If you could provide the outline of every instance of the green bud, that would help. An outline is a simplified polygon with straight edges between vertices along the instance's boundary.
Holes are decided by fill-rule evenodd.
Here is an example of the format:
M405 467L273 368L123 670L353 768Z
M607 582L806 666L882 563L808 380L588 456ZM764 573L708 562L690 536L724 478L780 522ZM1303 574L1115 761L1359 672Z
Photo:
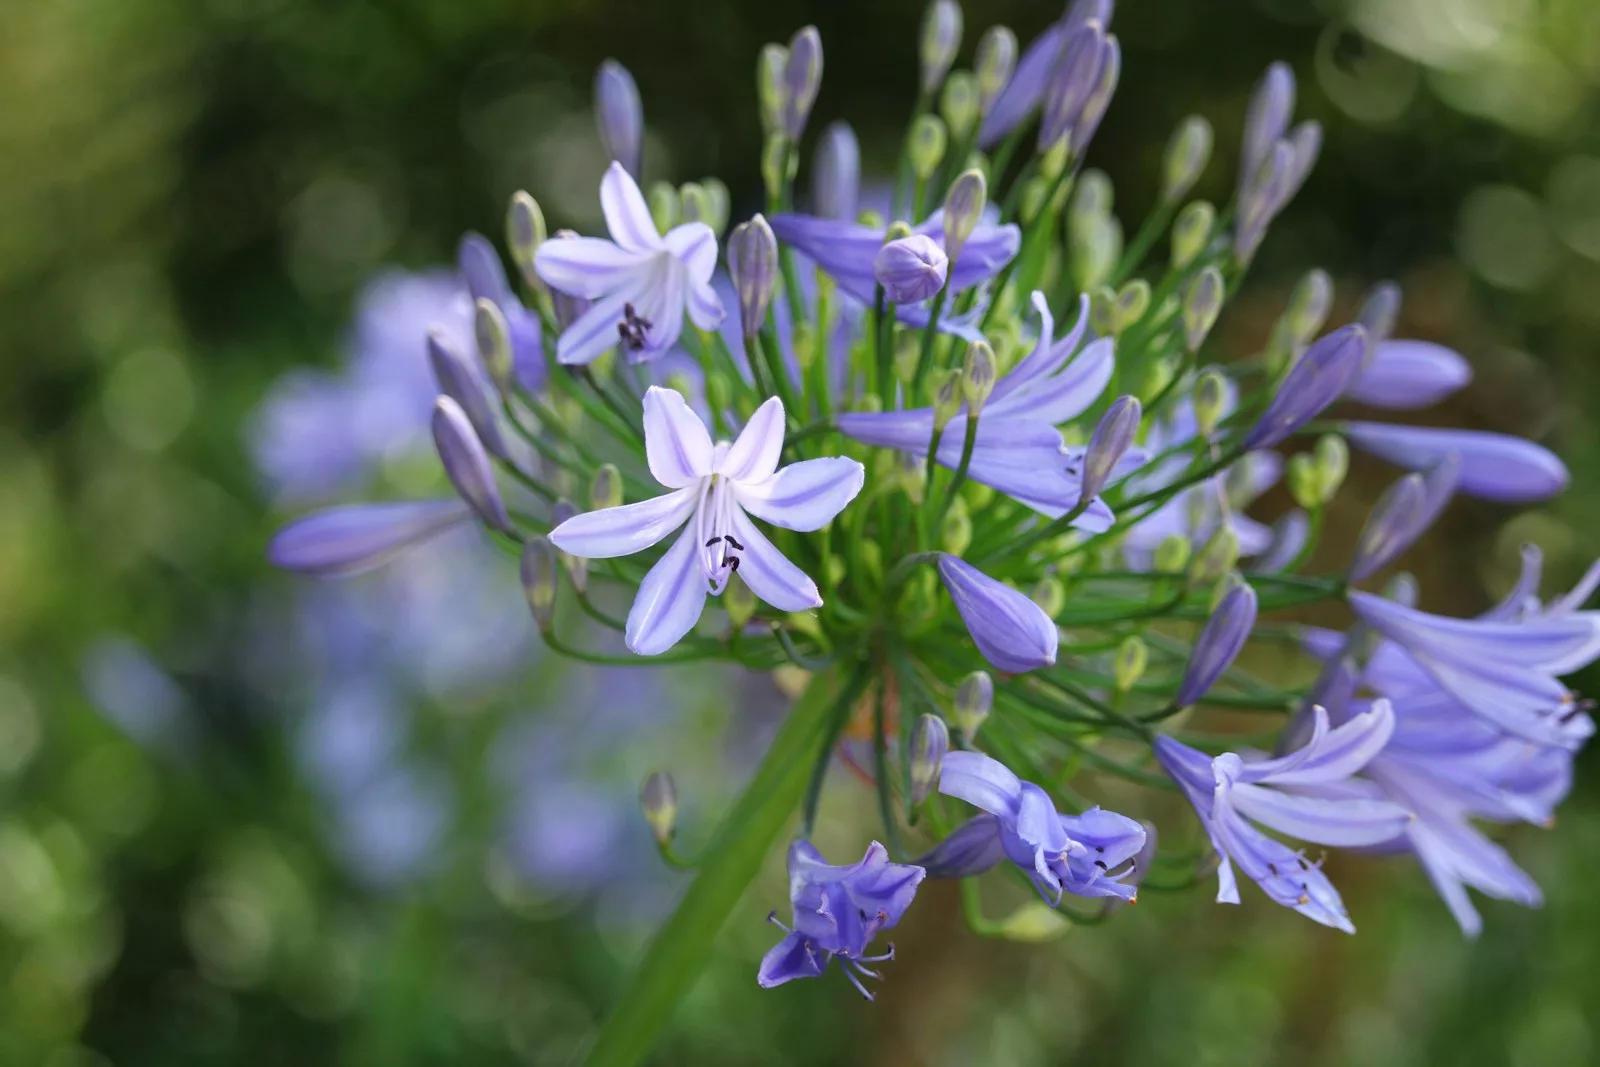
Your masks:
M1186 571L1192 552L1191 542L1181 534L1171 534L1161 541L1153 554L1153 564L1158 573L1177 574Z
M640 802L641 810L659 846L666 847L674 837L676 817L678 808L675 785L671 775L661 771L654 771L643 781L640 792Z
M1027 944L1040 944L1055 940L1065 935L1072 927L1071 921L1065 918L1058 910L1039 900L1030 900L1017 907L1013 912L995 924L995 933L1007 940Z
M535 252L548 236L545 220L537 202L527 192L519 191L512 195L507 217L507 240L514 261L527 284L536 291L545 287L534 267Z
M884 244L910 236L913 232L910 224L902 220L897 220L886 228Z
M920 89L923 94L931 93L947 73L959 47L962 33L962 12L955 0L932 0L924 14L919 43Z
M1114 205L1114 188L1109 176L1100 170L1091 168L1082 172L1077 178L1069 212L1069 220L1074 223L1083 218L1110 216Z
M678 200L680 207L680 217L683 222L703 222L709 226L711 221L712 204L704 186L696 182L686 182L678 188Z
M944 84L941 95L940 110L951 136L959 143L965 143L976 125L979 115L979 90L977 78L973 73L966 71L956 71L949 75Z
M986 341L979 341L969 344L961 373L961 394L971 418L977 418L994 388L997 376L997 367L994 352Z
M922 334L908 330L896 330L893 339L893 363L896 376L901 383L908 384L912 382L920 359Z
M1321 487L1317 461L1311 453L1298 453L1288 458L1285 475L1290 495L1298 506L1309 511L1321 506Z
M974 56L974 66L979 94L979 112L986 117L994 103L1012 77L1017 59L1018 43L1014 33L1007 26L991 26L980 38Z
M1198 351L1219 317L1226 293L1224 281L1220 272L1215 266L1207 266L1189 286L1183 299L1182 316L1186 349L1192 354Z
M754 615L758 605L757 599L743 579L735 572L730 578L722 594L722 605L728 616L732 630L736 632L742 630Z
M1045 151L1038 159L1038 174L1043 177L1050 186L1054 187L1065 171L1071 155L1064 139Z
M1211 155L1214 137L1210 123L1201 116L1195 115L1187 118L1180 123L1168 144L1163 166L1162 200L1166 203L1175 203L1189 192L1203 171Z
M1053 184L1041 175L1035 175L1024 182L1019 208L1019 216L1024 224L1031 224L1043 211Z
M913 172L918 179L927 181L942 161L948 146L948 133L944 122L935 115L925 114L918 117L913 123L909 133L908 154Z
M1326 434L1319 439L1314 451L1319 494L1324 505L1332 500L1342 485L1349 468L1349 448L1344 438L1335 434Z
M882 400L875 394L867 394L857 398L854 403L853 410L868 413L878 413L882 411Z
M859 561L866 575L873 580L880 580L884 573L881 545L874 541L864 541L859 548Z
M1038 582L1029 593L1031 599L1051 618L1055 618L1064 609L1066 601L1066 591L1060 580L1048 574Z
M843 582L848 572L848 568L844 559L838 553L833 553L828 556L824 566L829 584L837 585Z
M1177 215L1172 230L1172 247L1171 256L1173 269L1185 270L1205 248L1210 239L1215 222L1215 208L1205 200L1188 203Z
M1219 608L1222 602L1234 589L1247 584L1241 573L1236 570L1231 570L1217 581L1208 602L1209 609L1213 614Z
M1110 287L1102 285L1089 291L1090 303L1089 308L1090 326L1097 335L1108 336L1116 332L1117 318L1116 293Z
M872 209L863 209L858 216L858 223L865 228L875 230L885 227L885 219L882 213Z
M706 199L706 215L703 219L719 237L724 233L730 220L731 198L727 185L718 178L705 178L700 184Z
M663 235L678 224L680 217L680 205L677 191L670 183L658 181L651 184L646 197L652 219L658 231Z
M994 489L986 484L975 482L969 479L962 489L963 496L972 509L982 510L991 504L996 494Z
M603 463L596 471L591 482L589 497L590 510L599 510L619 506L623 500L623 487L620 472L614 463Z
M1196 380L1192 396L1194 415L1199 435L1203 438L1210 438L1223 416L1228 394L1227 379L1217 369L1208 369L1200 374Z
M802 373L809 372L814 363L817 353L815 328L808 320L792 324L791 339L796 361Z
M1120 223L1111 216L1084 216L1079 225L1072 227L1069 233L1068 255L1072 277L1080 291L1090 291L1103 284L1109 279L1123 248L1123 238Z
M541 632L549 632L553 624L556 594L556 553L546 536L534 535L525 542L520 563L520 577L531 612Z
M944 202L944 246L950 261L956 260L980 220L987 201L987 182L982 172L974 169L965 171L952 182Z
M928 477L924 459L907 452L896 454L897 462L896 481L914 504L921 506L925 499Z
M480 359L497 389L503 394L509 393L513 387L513 362L508 325L499 307L490 300L479 298L474 304L474 336Z
M788 60L788 50L781 45L769 43L763 47L758 57L757 74L757 93L762 131L767 137L782 136L785 129L784 114L787 98L784 75Z
M958 557L964 554L971 542L973 531L970 515L964 498L958 496L952 503L942 521L939 533L941 550Z
M1166 356L1156 359L1147 364L1140 375L1134 394L1144 405L1150 404L1166 392L1173 379L1180 371L1180 362L1177 357Z
M966 676L958 686L955 695L952 718L961 734L964 745L970 746L978 731L989 716L993 702L993 680L986 671L977 670Z
M786 181L794 176L795 166L795 154L789 151L789 145L785 137L780 133L769 135L764 146L761 161L761 171L765 190L770 200L776 200L781 194Z
M1120 645L1114 658L1113 671L1117 692L1127 692L1141 679L1147 668L1149 655L1147 645L1138 635L1130 635Z
M1141 279L1134 279L1123 286L1117 293L1115 299L1115 333L1119 335L1144 317L1149 309L1152 297L1152 291L1148 281Z
M934 401L934 425L936 430L942 430L961 409L963 398L963 372L959 369L951 369L944 374L935 392Z
M1190 563L1189 577L1192 584L1205 585L1220 579L1236 566L1239 556L1239 537L1230 524L1223 523L1211 536Z
M1333 281L1326 271L1313 268L1301 278L1292 293L1283 318L1297 346L1302 346L1310 342L1322 329L1328 318L1334 295Z

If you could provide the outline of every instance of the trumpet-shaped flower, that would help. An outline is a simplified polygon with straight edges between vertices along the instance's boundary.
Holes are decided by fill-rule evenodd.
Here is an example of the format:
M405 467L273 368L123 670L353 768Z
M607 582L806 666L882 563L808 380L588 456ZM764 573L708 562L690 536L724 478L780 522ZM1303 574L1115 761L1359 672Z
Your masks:
M941 793L966 801L986 812L965 823L919 861L934 877L966 877L986 871L1007 858L1026 872L1046 901L1058 905L1064 892L1085 897L1112 897L1130 901L1138 893L1132 861L1146 843L1145 829L1132 819L1098 808L1073 816L1059 814L1043 788L1021 780L1000 762L977 752L957 751L944 757L939 786Z
M773 914L768 919L785 930L787 935L762 959L757 982L766 989L800 978L820 976L835 956L841 959L846 976L868 1000L874 999L856 976L882 977L864 965L894 958L893 946L882 956L866 956L867 948L880 932L896 925L910 905L926 872L920 866L892 863L881 843L873 842L860 862L847 866L829 865L815 847L803 839L792 843L788 858L793 927L784 926Z
M558 338L557 357L562 364L586 364L620 342L635 363L654 359L673 346L682 334L684 314L700 329L715 329L726 315L722 303L710 282L718 259L716 233L704 222L687 222L660 236L637 184L622 165L613 161L601 182L601 203L611 239L575 237L544 242L535 255L535 267L540 277L556 291L593 302Z
M593 559L629 555L651 547L681 527L685 530L645 576L626 622L626 647L642 656L665 652L694 627L707 595L719 595L735 571L759 598L783 612L804 611L822 604L816 585L754 526L751 515L788 530L815 531L828 523L857 495L865 479L862 464L847 458L817 458L778 469L784 434L784 412L780 399L771 397L754 414L733 443L713 443L704 424L676 391L652 386L643 400L646 449L650 473L671 492L650 500L577 515L553 529L549 540L569 555Z
M1383 748L1394 730L1394 717L1388 701L1377 701L1370 711L1332 729L1324 709L1315 708L1313 733L1304 746L1282 758L1247 758L1232 752L1212 758L1164 734L1154 741L1156 757L1192 803L1220 857L1218 902L1239 903L1235 864L1275 901L1323 924L1348 932L1355 932L1338 892L1316 864L1256 828L1256 823L1301 840L1332 846L1369 846L1392 840L1406 829L1413 817L1400 806L1373 797L1332 795Z

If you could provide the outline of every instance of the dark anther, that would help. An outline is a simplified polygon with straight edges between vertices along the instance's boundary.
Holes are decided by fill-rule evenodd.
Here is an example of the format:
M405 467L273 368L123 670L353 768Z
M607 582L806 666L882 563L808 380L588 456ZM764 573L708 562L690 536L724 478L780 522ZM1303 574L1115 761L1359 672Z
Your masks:
M863 921L866 921L868 918L868 913L863 909L858 909L859 918Z
M627 347L635 351L644 349L646 341L646 331L652 327L652 322L637 315L632 303L624 305L624 318L618 325L619 337Z
M725 535L724 539L735 551L743 551L745 546L744 546L733 537L730 535Z
M1108 872L1109 868L1105 862L1100 860L1094 861L1094 865L1102 871Z
M1105 850L1103 846L1099 846L1095 846L1095 851L1098 853L1103 854Z
M737 572L741 558L734 556L729 558L725 561L725 565L729 568L730 572Z
M719 536L714 536L705 543L705 547L710 547L718 543L724 539Z
M1269 862L1268 867L1271 874L1276 878L1279 874L1277 866L1273 863Z

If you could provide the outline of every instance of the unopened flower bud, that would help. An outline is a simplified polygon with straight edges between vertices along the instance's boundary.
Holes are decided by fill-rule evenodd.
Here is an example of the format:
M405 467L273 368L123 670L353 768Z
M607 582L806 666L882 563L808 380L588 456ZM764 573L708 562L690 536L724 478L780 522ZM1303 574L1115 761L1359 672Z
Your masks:
M1161 199L1168 204L1176 203L1192 189L1209 160L1213 144L1213 131L1209 122L1201 116L1193 115L1188 117L1178 126L1169 142L1164 160Z
M951 185L945 198L943 224L945 252L950 260L956 260L979 222L987 202L987 183L982 171L974 169L961 173Z
M933 406L935 430L942 430L960 410L963 400L962 386L963 372L957 368L947 371L935 390Z
M770 43L762 48L758 58L756 79L758 104L763 134L768 137L785 132L784 115L786 105L786 92L784 74L788 61L788 51L781 45Z
M725 183L718 178L708 177L699 183L706 199L706 215L700 220L707 223L716 235L721 236L727 228L731 203L731 195Z
M1215 208L1207 201L1196 201L1188 204L1178 213L1173 225L1171 243L1172 267L1177 270L1185 270L1204 249L1210 240L1215 221Z
M942 161L948 146L948 133L944 122L935 115L922 114L914 121L908 135L908 155L913 172L919 180L927 181Z
M1115 655L1113 663L1113 674L1117 692L1127 692L1142 678L1147 668L1149 656L1148 648L1145 642L1137 635L1130 635L1120 645Z
M735 573L729 580L722 594L722 605L729 618L731 628L735 631L741 631L754 615L758 605L755 595L746 582Z
M1332 280L1326 271L1314 269L1304 275L1293 290L1284 314L1284 320L1297 347L1306 344L1322 330L1332 306L1334 288Z
M958 686L955 694L952 717L960 733L964 745L970 747L977 733L988 717L992 708L994 691L992 678L987 671L979 670L968 674Z
M1391 337L1395 329L1402 304L1402 294L1399 286L1392 282L1385 281L1375 285L1366 294L1356 319L1367 331L1373 349Z
M1099 421L1091 437L1084 456L1081 481L1080 506L1084 506L1101 492L1114 469L1132 443L1139 427L1142 411L1139 399L1125 394L1113 402Z
M706 376L704 384L705 398L708 409L714 412L724 412L728 410L732 402L732 386L723 374L714 372Z
M1092 168L1082 172L1076 180L1070 203L1067 221L1069 227L1074 227L1092 218L1110 216L1114 207L1114 187L1108 175L1103 171Z
M1114 318L1115 322L1114 334L1119 335L1143 318L1150 306L1152 293L1149 283L1143 279L1134 279L1125 284L1116 294Z
M1211 436L1225 414L1229 398L1228 380L1219 370L1209 369L1198 375L1194 386L1192 403L1198 435L1203 439Z
M507 240L514 261L527 284L538 291L545 288L534 267L535 252L548 236L545 220L537 202L527 192L517 191L511 199L507 217Z
M919 53L920 67L920 87L923 94L932 94L948 72L960 44L962 33L962 13L959 5L952 0L932 0L926 10L922 24Z
M1291 497L1298 506L1307 510L1313 510L1321 506L1322 502L1320 485L1315 457L1308 453L1297 453L1289 457L1285 469L1285 478Z
M597 71L594 84L595 112L600 138L609 158L620 163L636 180L640 174L644 122L639 92L631 74L617 61L609 59L601 64Z
M785 131L792 142L799 142L819 90L823 71L823 55L820 35L815 26L807 26L796 32L789 42L783 80L785 97L784 118Z
M785 183L793 177L794 169L797 165L795 154L790 152L790 146L781 133L768 136L764 145L761 160L761 171L765 190L770 201L780 198Z
M1292 130L1287 139L1292 151L1291 162L1275 210L1280 210L1297 195L1320 155L1323 137L1321 124L1312 119L1299 124Z
M614 463L605 463L597 468L590 485L589 502L590 510L599 510L619 506L623 499L623 489L621 473Z
M1239 558L1240 546L1238 536L1230 524L1222 523L1191 561L1188 574L1191 583L1198 586L1207 585L1220 579L1235 567Z
M513 357L508 324L499 307L489 300L481 298L474 302L474 337L479 357L495 386L502 394L509 393L513 385ZM434 347L430 340L430 357L434 360L436 377L440 379L441 390L454 395L451 388L446 384L439 365L440 357L433 354Z
M1246 450L1269 448L1281 442L1323 411L1341 395L1361 368L1368 348L1366 333L1361 326L1352 324L1328 334L1311 346L1285 377L1259 420L1244 441Z
M586 592L588 573L588 562L586 558L572 555L557 549L557 557L566 570L575 590L580 594ZM552 508L551 521L552 530L579 513L577 507L569 500L563 498L556 501Z
M1014 33L1006 26L994 26L987 29L978 42L974 58L974 68L978 82L980 115L987 116L999 96L1011 79L1016 63L1018 43Z
M548 632L553 624L556 595L556 553L548 539L541 535L533 535L524 544L520 560L520 578L530 610L541 632Z
M1240 192L1238 214L1234 237L1234 256L1239 263L1249 263L1265 235L1268 226L1282 205L1294 158L1294 149L1288 142L1281 140L1275 144L1261 166Z
M1024 182L1018 210L1018 217L1025 226L1031 225L1044 211L1054 183L1042 174L1035 174Z
M966 144L979 118L979 92L976 75L968 71L955 71L948 76L941 91L940 112L946 123L949 132L957 144Z
M1260 169L1274 146L1285 134L1294 106L1296 88L1293 73L1286 64L1278 62L1272 64L1257 83L1247 108L1241 152L1240 181L1241 189Z
M1115 218L1104 214L1085 217L1069 231L1068 252L1071 275L1080 291L1090 291L1102 285L1108 280L1123 249L1123 238L1120 225Z
M939 547L947 553L958 556L963 555L970 546L973 534L973 529L969 511L964 499L958 496L952 503L941 523L939 534Z
M1230 667L1248 640L1257 615L1257 598L1253 588L1246 584L1232 589L1206 623L1196 643L1177 692L1175 703L1180 707L1192 705L1201 698Z
M925 234L913 234L887 242L880 250L874 261L874 278L883 287L887 301L896 304L914 304L930 298L944 286L948 268L948 258L940 244Z
M440 393L456 402L466 416L476 440L493 455L506 459L508 452L490 397L481 377L462 352L453 345L440 330L429 330L426 342L428 357ZM505 362L509 364L509 341L506 337L504 320L492 303L494 322L501 331L498 341L495 337L479 337L480 345L488 341L493 347L481 349L485 365L491 367L501 358L494 348L503 346Z
M677 190L668 182L658 181L651 184L646 195L647 204L653 221L659 233L664 234L677 225L680 219L680 208Z
M988 343L982 340L971 343L968 347L961 374L961 394L971 418L977 418L994 388L997 376L997 367L994 352Z
M1140 374L1134 392L1144 404L1151 403L1168 392L1169 385L1182 369L1179 357L1170 355L1158 358L1149 363Z
M811 171L812 208L818 217L842 220L854 219L858 208L860 177L860 153L857 138L847 122L835 121L827 126L820 137Z
M1408 572L1401 572L1394 575L1385 585L1382 593L1385 598L1409 608L1416 606L1420 593L1419 585L1414 575Z
M1185 347L1192 354L1198 352L1219 316L1226 293L1224 280L1219 270L1214 266L1207 266L1190 284L1184 296L1181 313L1183 322Z
M670 774L662 771L654 771L643 782L640 793L641 810L659 846L667 846L674 837L678 804L675 784Z
M684 222L701 222L706 224L716 232L716 227L712 225L712 202L704 186L696 182L686 182L679 187L677 193L680 219Z
M1070 131L1069 146L1074 157L1082 158L1107 111L1120 80L1121 60L1120 43L1115 34L1107 34L1101 43L1098 81L1091 91Z
M432 431L438 453L447 475L460 497L469 504L484 522L494 529L508 534L515 533L496 482L490 460L470 421L459 403L447 394L436 398L432 419Z
M1030 598L1045 614L1053 619L1064 609L1066 601L1066 591L1060 580L1052 575L1047 575L1036 582L1030 592Z
M1336 434L1326 434L1319 439L1315 448L1316 470L1319 490L1323 504L1331 501L1343 483L1349 468L1349 448L1344 438Z
M1426 504L1426 491L1421 473L1410 473L1395 482L1379 497L1358 537L1349 573L1350 582L1361 582L1397 559L1424 532L1419 519Z
M1098 20L1078 25L1070 31L1055 58L1044 87L1037 147L1041 153L1051 150L1066 141L1100 79L1105 28Z
M913 807L920 806L938 783L944 758L949 748L949 730L943 719L933 714L923 713L916 721L912 730L908 763L911 786L910 800Z
M1178 574L1186 571L1192 552L1192 546L1188 538L1176 533L1167 536L1157 545L1152 561L1156 571L1167 574Z
M729 269L739 301L743 336L747 342L756 337L764 323L776 283L778 256L776 238L764 217L758 213L747 222L735 227L728 244Z

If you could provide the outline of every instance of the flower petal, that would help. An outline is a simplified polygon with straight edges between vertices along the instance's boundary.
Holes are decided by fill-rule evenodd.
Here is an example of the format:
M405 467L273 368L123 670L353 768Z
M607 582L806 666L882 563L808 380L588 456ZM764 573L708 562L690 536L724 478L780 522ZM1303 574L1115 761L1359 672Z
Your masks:
M654 655L667 651L693 629L702 612L707 593L707 583L697 557L698 538L696 529L691 525L647 574L635 599L626 622L625 643L630 650L640 655Z
M1001 839L1000 822L995 815L986 813L974 817L956 829L933 849L916 861L930 876L942 878L963 878L982 873L992 868L1006 858Z
M1374 702L1369 710L1330 730L1319 728L1303 748L1283 758L1247 763L1240 779L1245 782L1287 786L1323 784L1347 778L1363 769L1370 760L1385 748L1395 730L1395 717L1389 701L1381 699Z
M739 555L738 573L757 597L779 610L792 612L809 610L821 606L822 600L815 582L778 550L753 524L738 506L731 508L731 527L744 546Z
M963 800L1006 821L1015 819L1022 792L1022 782L1004 765L983 754L967 751L958 751L947 754L941 769L939 788L941 793Z
M1461 355L1441 345L1419 340L1390 340L1376 344L1371 358L1354 382L1345 392L1346 396L1374 406L1396 410L1409 410L1432 405L1468 384L1472 378L1471 366Z
M687 311L690 319L700 329L709 331L717 329L726 318L726 311L716 290L709 282L698 282L691 279L687 291Z
M673 228L663 239L663 245L686 267L689 277L699 285L707 285L716 269L718 247L715 232L704 222L688 222Z
M1054 425L1074 419L1090 407L1104 391L1114 372L1113 342L1109 337L1091 343L1075 355L1061 373L1039 379L1012 393L999 403L987 406L984 413L988 417L1005 416L1033 418Z
M643 424L648 464L652 475L660 484L677 490L711 474L714 449L707 428L676 390L652 385L646 392L643 402Z
M758 984L763 988L773 988L795 979L821 976L828 961L828 957L820 957L804 936L797 932L790 932L764 956L758 971Z
M785 432L785 415L782 401L777 397L771 397L756 410L716 467L718 473L735 484L760 482L772 476L776 469L782 450Z
M873 263L884 242L885 231L866 228L852 221L843 221L779 212L769 219L770 226L779 239L813 260L820 269L854 292L872 294L876 284L873 275Z
M1375 845L1388 841L1405 832L1413 817L1403 808L1386 801L1359 799L1337 800L1285 793L1265 787L1240 783L1233 786L1230 794L1231 802L1241 814L1276 831L1310 842L1335 847L1355 847Z
M535 252L535 268L540 278L553 288L573 296L593 299L601 297L627 284L650 266L651 255L627 250L608 240L584 237L570 237L544 241Z
M557 344L557 360L564 365L580 365L589 363L618 343L618 326L623 322L625 305L636 301L644 289L644 279L638 279L592 304L559 336Z
M689 486L671 493L640 502L578 514L557 526L549 535L550 542L566 554L587 559L600 559L635 554L659 542L683 524L695 510L700 496L698 486Z
M655 225L645 200L633 178L621 164L614 161L609 166L602 180L600 192L602 209L608 229L614 241L625 250L635 252L660 252L666 247Z
M1432 469L1451 453L1459 453L1461 460L1459 491L1485 499L1508 503L1531 503L1551 497L1565 489L1570 479L1566 466L1551 451L1531 441L1501 433L1352 421L1342 425L1352 445L1411 471Z
M858 495L864 483L864 466L856 460L842 457L827 457L790 464L763 481L737 484L733 487L735 500L750 513L778 527L804 532L818 530L829 522Z
M319 577L342 577L358 574L379 567L410 547L435 536L468 519L473 512L459 499L442 500L365 504L331 508L312 513L285 526L272 539L266 552L273 566Z

